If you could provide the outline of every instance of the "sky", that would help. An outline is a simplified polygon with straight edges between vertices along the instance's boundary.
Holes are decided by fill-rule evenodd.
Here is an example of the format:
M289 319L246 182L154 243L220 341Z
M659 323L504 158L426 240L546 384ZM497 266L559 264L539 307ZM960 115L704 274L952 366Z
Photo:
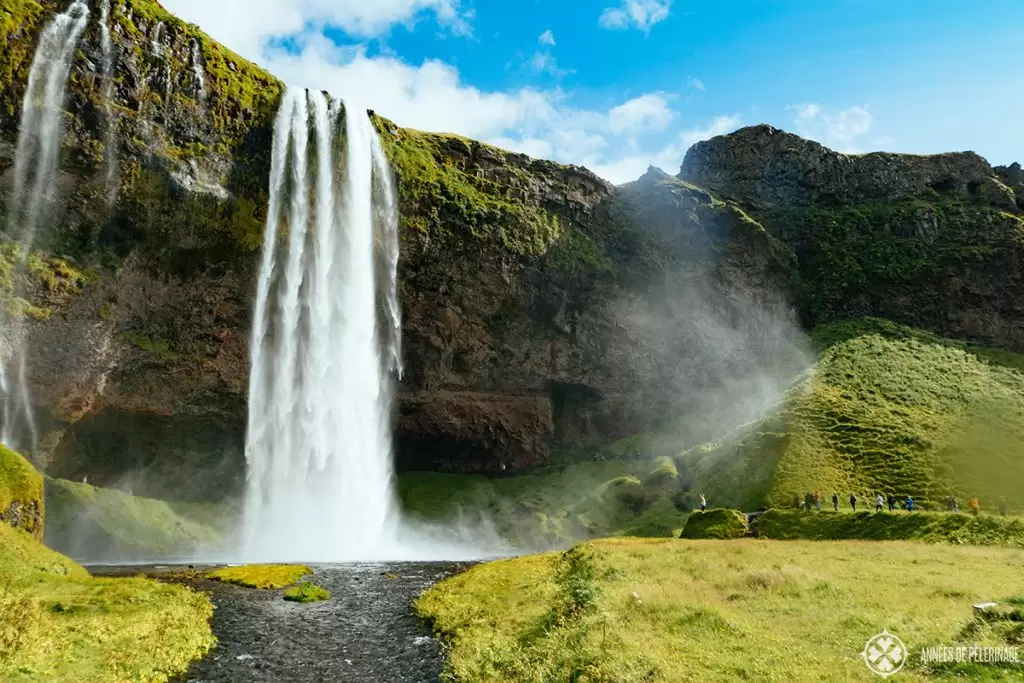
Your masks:
M465 135L530 155L583 165L616 184L634 180L653 165L675 174L689 145L749 125L768 123L851 154L879 150L914 153L974 150L996 165L1024 159L1024 1L992 0L968 4L960 0L410 0L159 0L168 10L197 25L229 48L271 70L290 85L321 89L372 109L403 126Z

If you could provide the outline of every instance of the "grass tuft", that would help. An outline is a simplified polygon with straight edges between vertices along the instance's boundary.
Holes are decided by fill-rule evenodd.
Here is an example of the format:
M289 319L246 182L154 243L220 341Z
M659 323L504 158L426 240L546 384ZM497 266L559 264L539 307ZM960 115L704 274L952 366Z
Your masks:
M309 603L327 600L330 598L330 593L325 589L307 581L286 590L283 595L283 600L302 603Z
M206 576L211 579L252 588L274 590L290 586L303 577L313 573L309 567L300 565L258 565L251 565L226 567L208 572Z

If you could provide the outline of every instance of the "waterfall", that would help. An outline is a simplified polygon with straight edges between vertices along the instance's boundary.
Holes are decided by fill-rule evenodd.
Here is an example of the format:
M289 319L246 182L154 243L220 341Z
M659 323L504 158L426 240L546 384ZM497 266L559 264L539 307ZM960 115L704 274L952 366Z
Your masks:
M109 28L110 0L100 0L100 26L101 34L103 95L106 124L104 140L105 176L108 193L108 197L112 202L115 197L116 189L114 182L117 161L116 146L116 125L112 106L113 92L113 44Z
M191 57L193 74L196 82L197 97L201 105L205 106L206 100L205 74L199 41L194 38L192 42Z
M17 269L23 271L25 258L35 242L35 235L42 218L52 202L57 180L57 169L60 153L64 97L74 51L88 20L89 10L83 0L75 0L66 11L55 16L42 33L31 65L22 108L15 154L13 192L8 207L8 232L19 241ZM20 447L26 431L34 450L37 436L32 414L26 375L25 330L20 317L4 320L4 337L13 347L13 367L5 366L0 374L0 389L3 393L2 427L0 441L9 446Z
M243 553L249 560L339 561L381 559L393 555L398 531L391 456L390 411L392 371L399 369L399 313L393 268L397 262L397 210L391 173L365 109L351 106L331 107L323 95L289 88L283 99L274 126L269 204L253 320L246 455L248 468ZM344 137L335 135L338 119L344 117ZM377 320L378 300L387 320ZM382 262L390 272L379 273ZM382 340L379 327L388 331Z
M162 57L162 44L161 42L164 25L163 21L158 21L152 35L151 44L153 54L157 57Z

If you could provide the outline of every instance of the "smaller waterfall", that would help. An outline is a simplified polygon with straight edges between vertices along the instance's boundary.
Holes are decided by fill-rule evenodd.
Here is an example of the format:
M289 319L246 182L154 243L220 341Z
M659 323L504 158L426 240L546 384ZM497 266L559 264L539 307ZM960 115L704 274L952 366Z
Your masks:
M105 172L108 197L112 202L116 193L114 179L116 174L117 156L116 122L114 116L112 102L114 90L113 85L114 60L113 47L109 26L110 6L110 0L101 0L100 7L100 22L102 57L103 96L106 122L106 129L104 139Z
M205 106L207 97L205 82L205 73L200 45L199 41L195 38L192 42L191 56L192 68L195 80L195 85L197 92L197 98L201 105Z
M158 57L162 57L162 49L163 51L162 39L164 27L164 23L162 21L158 21L152 35L151 44L153 54Z
M83 0L75 0L64 12L56 15L42 33L31 65L22 108L15 154L13 191L7 217L10 232L19 242L15 281L24 270L25 260L35 241L37 229L54 199L61 142L64 99L73 55L89 17L89 9ZM20 317L16 317L3 327L4 341L13 347L13 357L0 373L3 424L0 439L6 446L22 447L26 432L33 450L37 440L27 381L26 330ZM16 288L14 296L25 294Z

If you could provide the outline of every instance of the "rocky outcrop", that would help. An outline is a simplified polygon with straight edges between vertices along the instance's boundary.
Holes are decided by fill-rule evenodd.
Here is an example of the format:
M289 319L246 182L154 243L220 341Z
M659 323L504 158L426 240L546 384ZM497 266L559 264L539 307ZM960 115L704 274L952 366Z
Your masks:
M679 177L708 188L750 210L771 233L795 250L800 282L797 299L806 327L858 316L876 316L989 345L1024 351L1024 242L1021 238L1024 221L1018 206L1024 196L1024 185L1019 165L996 169L972 152L923 156L876 153L861 155L842 155L811 141L762 125L693 145L683 163Z
M922 156L879 152L859 155L839 154L816 142L764 125L743 128L732 134L697 143L687 152L680 173L681 178L739 201L743 205L759 210L809 205L839 205L872 201L895 201L919 197L929 192L982 197L993 206L1013 210L1016 198L998 179L989 163L973 152L952 153Z

